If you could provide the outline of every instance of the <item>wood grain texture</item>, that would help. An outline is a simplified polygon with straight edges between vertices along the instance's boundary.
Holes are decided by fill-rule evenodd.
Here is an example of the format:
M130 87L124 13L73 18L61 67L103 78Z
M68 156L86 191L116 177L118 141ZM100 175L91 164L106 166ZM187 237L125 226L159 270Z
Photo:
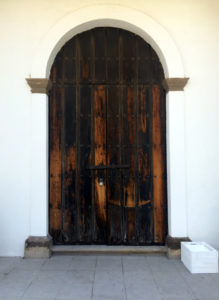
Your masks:
M120 121L121 123L120 117L119 88L117 87L112 87L108 89L107 108L107 134L106 139L107 143L106 147L107 147L106 151L107 157L107 165L119 165L120 163L121 150L120 137L121 134L120 129ZM121 206L120 197L120 170L107 170L108 186L107 197L107 201L112 204L119 206Z
M125 97L124 101L125 101L124 105L125 113L124 122L125 126L124 131L127 133L124 137L124 156L126 160L125 163L129 164L130 165L130 169L125 172L124 195L124 203L125 207L135 207L136 203L135 198L135 177L134 179L135 171L135 151L134 147L135 141L135 124L134 119L135 113L134 102L135 104L134 97L134 89L130 87L128 87L125 91L124 95Z
M61 93L60 89L56 88L53 92L52 102L50 102L50 109L51 113L50 124L50 228L54 235L58 240L60 237L60 233L62 225L61 197L61 146L60 148L61 142L61 104L59 100Z
M95 166L106 165L106 91L104 86L100 85L95 88L94 93L94 132L95 156L94 160ZM106 225L106 179L105 181L106 173L103 169L96 172L95 181L95 196L96 218L97 228L102 236L101 238L103 239L104 232L103 232ZM99 180L104 181L102 186L99 184Z
M78 182L79 186L76 188L79 190L78 195L77 201L78 209L78 224L80 232L80 238L81 242L85 243L89 243L91 241L92 231L92 214L91 210L92 206L92 180L90 171L87 168L91 161L91 109L92 89L85 84L80 85L80 90L78 102L80 102L80 113L78 117L78 123L80 123L80 128L78 134L78 144L81 146L78 146L78 157L80 157L78 160Z
M123 212L121 194L121 184L122 178L120 169L109 169L105 172L107 172L107 242L110 244L120 244L122 239L123 219ZM108 87L107 100L107 165L121 165L121 155L122 151L121 146L121 113L120 92L119 85ZM115 78L119 76L115 74Z
M139 122L138 126L139 138L138 162L139 182L139 206L151 203L152 199L152 170L151 147L152 140L151 133L151 122L152 118L151 105L152 102L150 98L150 88L144 85L139 88Z
M76 121L72 122L72 117L75 121L76 115L76 91L75 87L66 87L65 90L64 105L63 105L65 113L64 116L65 116L63 124L64 135L63 146L63 188L64 189L63 196L63 229L62 233L63 235L63 239L68 243L75 235L77 226L76 219L77 221L75 201L76 193L75 194L76 188L76 163L77 159L76 148Z
M164 170L164 162L162 152L162 137L161 133L162 133L161 123L160 108L161 94L160 87L157 85L152 86L153 108L153 193L154 215L154 238L155 242L162 243L164 238L163 234L164 230L164 209L163 211L165 198L164 189L164 182L163 178Z

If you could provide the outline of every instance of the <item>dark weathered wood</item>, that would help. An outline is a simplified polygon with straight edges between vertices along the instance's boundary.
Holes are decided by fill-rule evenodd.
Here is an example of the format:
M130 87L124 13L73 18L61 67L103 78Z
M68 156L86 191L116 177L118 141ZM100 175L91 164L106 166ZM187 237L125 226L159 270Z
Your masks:
M140 245L145 243L149 244L153 242L153 214L152 203L153 199L152 192L152 178L151 174L152 172L151 145L151 105L150 92L150 88L144 85L138 87L138 149L138 190L139 188L138 197L137 219L137 223L138 239Z
M129 169L130 167L130 165L124 165L116 164L112 164L110 165L102 165L94 166L90 166L86 169L95 170L103 170L108 169L106 170L115 169ZM107 153L110 153L110 149L109 152Z
M96 166L105 165L106 163L106 90L104 86L100 85L95 88L94 95L94 131L95 157L94 161ZM106 177L106 170L97 170L95 173L95 183L94 181L95 189L95 194L94 192L95 198L96 216L96 220L97 228L96 226L97 236L97 241L103 242L106 238ZM103 185L98 184L102 180Z
M136 214L135 216L136 208L136 195L135 191L136 187L135 168L135 114L134 87L127 87L124 92L124 111L123 122L124 126L123 131L123 163L127 164L129 163L131 167L123 172L124 176L123 185L124 183L123 191L124 195L123 198L124 203L125 223L125 241L131 244L135 243L136 237Z
M78 35L69 41L60 51L55 60L51 73L51 80L53 84L50 96L50 231L56 244L125 244L138 245L164 243L166 234L166 200L165 95L162 88L162 81L164 77L162 67L156 54L150 46L138 36L124 30L113 28L96 28Z
M52 235L57 242L62 242L61 232L62 224L61 196L62 189L61 188L61 161L62 163L61 154L61 103L59 99L61 98L61 91L58 87L54 87L52 91L50 105L49 110L50 108L50 142L49 146L50 150L50 231ZM57 71L55 67L51 75L53 83L55 83L57 79Z
M77 198L78 208L78 224L80 233L79 242L82 243L90 243L92 239L92 183L91 172L86 167L91 164L91 109L92 89L89 84L92 74L92 62L91 58L92 54L92 48L91 46L92 42L90 33L86 32L82 38L78 38L78 55L77 59L80 63L80 67L78 71L77 80L77 86L79 90L77 102L78 106L78 119L77 123L78 129L78 149L77 147L78 155L78 184L77 189L79 190Z
M125 168L129 168L129 165L120 164L121 160L121 147L120 138L121 134L120 129L120 102L119 87L117 86L108 88L107 109L107 162L109 166L114 166L116 167L107 169L107 206L108 216L107 220L108 238L108 244L120 244L122 239L122 217L121 194L121 170Z
M63 234L66 242L70 241L73 237L75 241L77 225L76 220L77 220L76 211L75 199L76 195L75 193L76 187L76 141L76 91L75 87L70 86L70 87L65 88L64 107L65 113L65 117L63 125L64 127L63 129L65 132L63 144L64 149L63 150L64 169L63 172L63 186L64 192L63 196L64 200L63 206ZM74 120L72 123L72 118Z
M80 148L77 150L80 151L80 186L79 204L80 210L80 229L81 235L80 239L85 243L89 243L91 240L91 234L92 230L91 226L91 222L92 214L91 216L92 194L92 183L91 172L86 167L91 164L91 92L92 92L90 88L86 86L81 86L80 93Z
M162 134L160 110L161 94L160 87L157 85L152 86L153 110L153 144L152 148L153 154L153 196L154 218L154 241L158 243L162 243L164 238L164 210L163 208L165 204L164 182L163 178L164 174L164 162L162 152Z

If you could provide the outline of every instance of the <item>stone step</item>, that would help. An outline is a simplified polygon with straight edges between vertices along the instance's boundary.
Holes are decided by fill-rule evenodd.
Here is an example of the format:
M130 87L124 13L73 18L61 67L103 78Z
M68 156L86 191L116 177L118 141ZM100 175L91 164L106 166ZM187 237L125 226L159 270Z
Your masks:
M167 253L167 247L165 246L118 246L96 245L54 245L56 246L52 246L51 251L52 251L52 255L97 255L95 254L101 255L99 254L106 255L120 255L145 254L143 255L149 254L153 254L166 255Z

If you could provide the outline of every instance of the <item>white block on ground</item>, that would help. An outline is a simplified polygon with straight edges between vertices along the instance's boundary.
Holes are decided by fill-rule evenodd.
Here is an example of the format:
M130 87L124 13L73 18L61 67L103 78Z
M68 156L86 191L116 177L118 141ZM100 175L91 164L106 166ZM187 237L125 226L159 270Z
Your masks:
M206 243L204 242L181 242L181 260L188 270L192 273L218 273L218 251Z

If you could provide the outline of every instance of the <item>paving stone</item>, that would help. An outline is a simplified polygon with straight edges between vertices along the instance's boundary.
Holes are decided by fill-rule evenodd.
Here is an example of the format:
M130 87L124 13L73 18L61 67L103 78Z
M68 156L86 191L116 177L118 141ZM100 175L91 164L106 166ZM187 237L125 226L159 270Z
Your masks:
M189 287L181 276L175 271L170 272L170 270L168 270L166 274L162 272L163 273L155 272L154 271L153 276L160 292L163 296L172 296L177 297L181 296L189 298L189 297L194 296L189 288Z
M17 282L13 280L9 281L3 280L4 281L0 282L0 300L1 298L4 299L15 298L20 299L23 295L29 284L28 280L22 281Z
M193 296L200 300L209 299L214 300L219 299L219 274L194 274L190 273L188 269L186 268L185 267L181 261L176 261L175 264L177 270L182 277L183 279L186 283Z
M56 299L65 299L80 300L85 299L89 300L91 299L92 291L92 284L63 284L59 289Z
M59 270L40 270L37 274L37 275L35 279L37 281L46 281L50 283L56 282L58 283L65 278L67 278L67 271Z
M103 284L108 282L113 283L118 283L123 284L123 274L122 269L118 271L116 270L104 270L98 269L100 270L96 270L95 274L95 278L94 283L97 284Z
M56 298L54 297L48 297L44 295L43 294L43 299L42 296L36 297L38 296L31 296L27 295L29 296L25 296L20 299L23 300L56 300Z
M15 268L19 269L28 270L34 270L32 271L40 270L45 263L46 263L46 259L22 259L19 264L16 264Z
M150 288L146 290L143 288L135 288L131 289L127 289L126 291L127 295L127 300L159 300L163 300L162 296L161 296L157 290L150 289Z
M0 258L0 300L66 300L143 300L219 300L219 274L191 274L184 266L180 260L170 260L163 256L107 256L103 255L99 256L86 256L76 255L74 256L55 256L50 259L43 260L12 258Z
M81 294L79 298L77 294L76 296L72 295L74 296L60 296L54 299L57 300L91 300L91 297L89 296L82 296Z
M148 284L152 284L155 285L155 283L152 274L148 274L141 271L138 272L134 271L135 272L124 273L124 282L126 286L148 286Z
M92 297L91 300L127 300L126 296L124 295L122 296L104 296L104 299L101 295L101 297L97 296Z
M18 296L18 295L16 296L7 296L7 299L4 295L2 298L0 295L0 300L20 300L23 298Z
M69 266L69 270L95 270L96 265L97 261L97 257L95 256L73 256L72 261L71 261Z
M118 297L122 298L126 296L125 291L125 287L120 283L115 283L107 282L104 284L95 284L94 282L93 291L93 296L96 297L102 297L103 300L106 297L114 297L114 298Z
M209 274L210 278L212 278L217 284L218 286L219 284L219 273L214 273L216 274Z
M4 279L7 274L8 273L0 273L0 281L3 280L4 280Z
M142 299L161 299L161 296L151 273L149 278L148 273L145 277L145 274L141 271L139 272L134 272L133 277L127 277L125 274L124 279L127 297L127 299L141 299L141 297L143 297Z
M162 296L168 298L176 298L193 299L195 296L192 291L189 287L186 282L183 278L180 272L178 272L176 264L173 260L167 260L169 259L158 257L160 258L148 258L148 264L149 264L155 281L159 291Z
M7 273L8 273L14 268L19 265L22 259L21 258L7 257L0 257L0 274Z
M201 300L196 298L198 297L194 296L188 296L190 297L186 296L187 297L183 296L162 296L162 300Z
M72 256L64 255L54 255L53 257L52 255L49 259L45 259L46 261L55 262L61 262L59 263L64 262L68 262L72 261L73 257Z
M171 267L174 268L175 268L175 259L168 259L167 257L163 256L146 256L147 265L153 269L153 271L157 271L159 272L163 271L167 272Z
M205 299L210 300L218 300L219 298L219 296L211 295L209 295L207 299L206 296L202 297L204 296L199 296L197 299L197 296L195 300L207 300Z
M82 261L86 261L88 262L92 261L96 262L98 256L96 255L75 255L71 256L72 258L72 260Z
M219 298L219 286L211 277L201 276L196 276L199 274L191 274L194 276L187 276L185 279L188 285L192 291L194 295L196 295L198 299L202 298L209 299L214 299L217 294L218 300Z
M20 298L24 293L26 289L29 285L36 275L36 271L18 270L13 269L13 270L8 273L0 283L0 297L2 297L6 299L10 297L15 297Z
M72 261L72 257L70 256L54 256L46 260L42 267L43 270L60 270L64 271L65 270L69 270Z
M66 276L67 279L66 280L62 280L63 284L67 283L72 284L92 284L94 280L94 270L79 270L75 271L67 271Z
M122 263L121 256L99 256L97 260L97 262L96 269L99 270L118 270L118 271L122 270Z
M25 292L23 296L23 299L29 299L32 297L37 297L38 299L51 298L55 298L58 292L59 288L61 284L61 279L59 278L57 279L49 277L45 277L43 280L42 277L41 277L32 281L32 282L28 287Z
M127 284L135 282L135 283L139 282L140 283L144 283L144 282L149 280L153 278L151 272L139 270L135 271L137 270L131 271L133 270L124 270L124 275L123 273L124 279L124 280Z
M129 255L131 256L123 256L122 258L122 262L124 270L140 271L141 270L146 271L148 270L149 272L149 267L146 259L145 256L133 256Z
M4 256L0 256L0 263L2 263L4 261L12 263L19 262L23 259L20 257L16 257Z
M7 282L13 282L14 280L14 283L27 282L29 283L30 282L36 277L39 271L37 270L30 270L16 269L14 268L13 270L8 273L5 277L4 281Z

